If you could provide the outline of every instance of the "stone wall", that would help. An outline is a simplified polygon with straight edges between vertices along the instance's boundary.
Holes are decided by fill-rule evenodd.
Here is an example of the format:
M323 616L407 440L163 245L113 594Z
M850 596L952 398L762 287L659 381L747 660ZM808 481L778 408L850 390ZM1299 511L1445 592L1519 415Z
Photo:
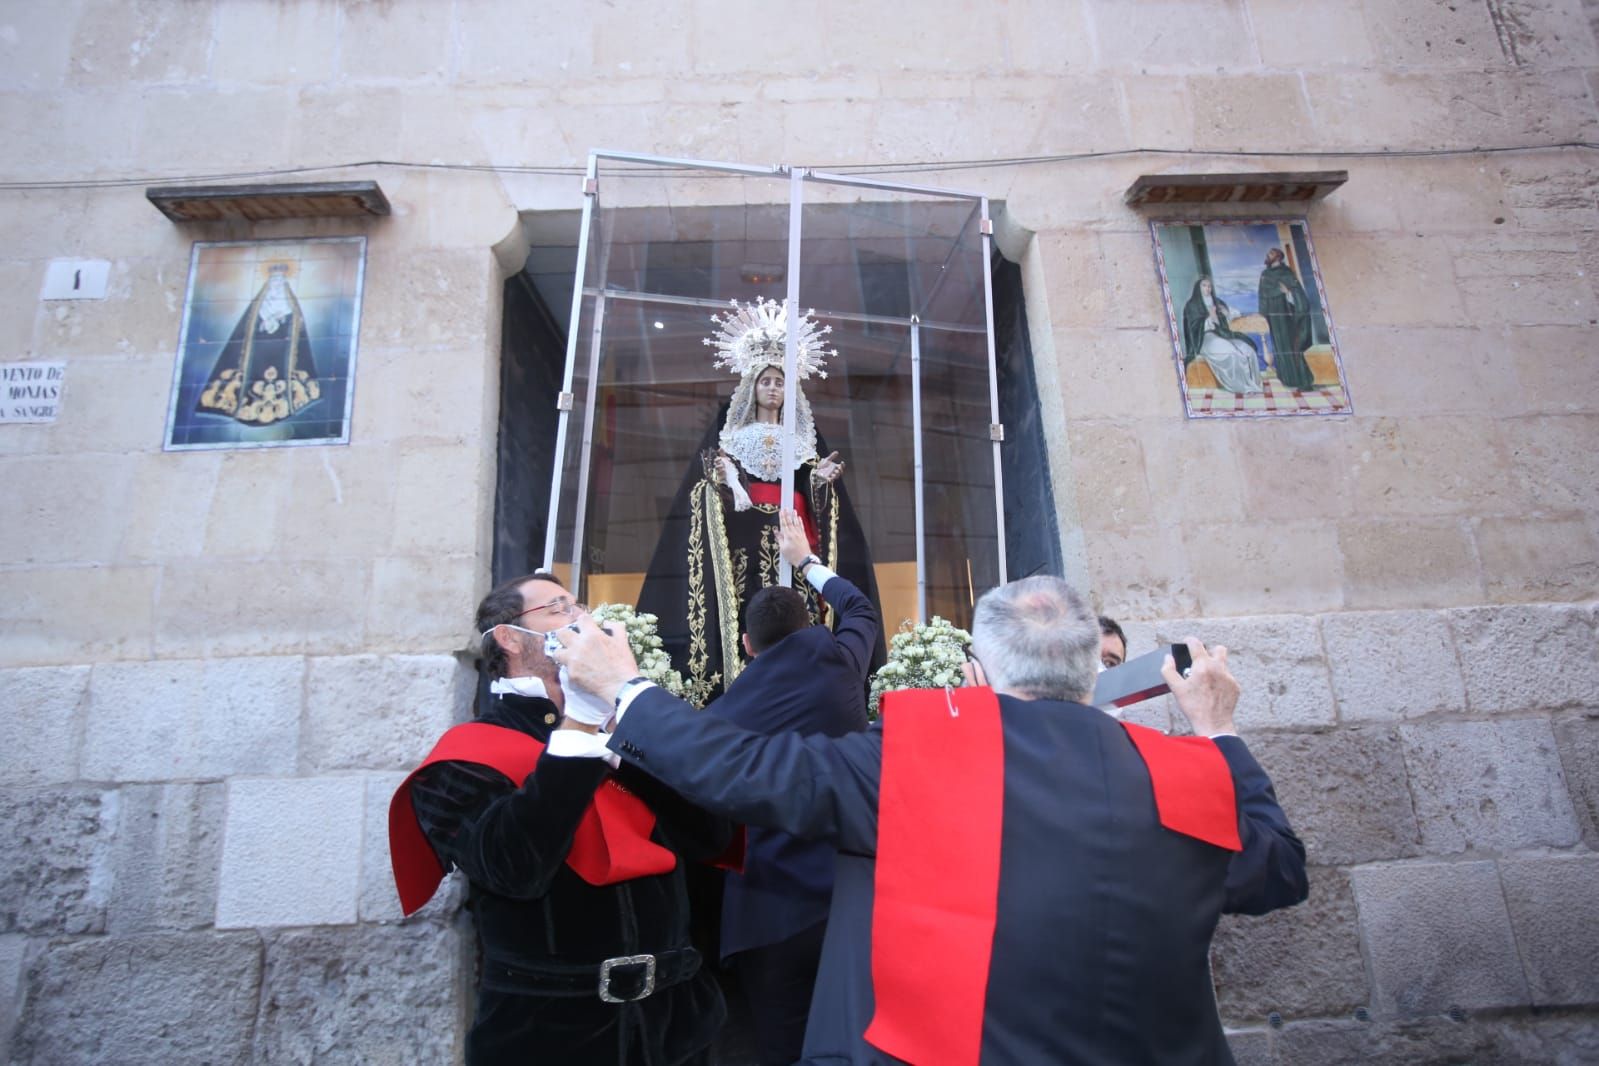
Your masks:
M0 878L0 1062L448 1062L469 1012L470 939L454 891L400 923L382 833L388 793L435 733L467 712L471 679L454 656L489 569L501 284L528 247L519 215L579 206L573 176L451 166L576 168L595 146L756 163L921 165L909 180L979 189L1001 203L1000 243L1022 265L1067 566L1142 647L1189 632L1230 644L1248 693L1240 720L1309 845L1316 885L1307 907L1223 927L1215 958L1223 1011L1242 1062L1590 1061L1599 1056L1599 868L1599 619L1599 402L1596 168L1584 148L1368 159L1312 152L1492 148L1598 140L1599 46L1580 0L1022 0L1002 5L809 2L792 8L797 33L728 0L638 3L83 0L0 10L0 358L65 360L66 392L57 425L0 427L0 838L13 858ZM1143 172L1348 168L1350 183L1308 212L1356 412L1352 418L1200 423L1183 419L1145 216L1121 205L1122 190ZM370 241L351 442L345 447L167 454L160 447L192 241L351 234ZM145 185L306 167L381 183L396 213L378 221L173 226L143 200ZM45 262L68 255L112 262L105 302L39 302ZM939 163L1138 149L1191 152L937 170Z

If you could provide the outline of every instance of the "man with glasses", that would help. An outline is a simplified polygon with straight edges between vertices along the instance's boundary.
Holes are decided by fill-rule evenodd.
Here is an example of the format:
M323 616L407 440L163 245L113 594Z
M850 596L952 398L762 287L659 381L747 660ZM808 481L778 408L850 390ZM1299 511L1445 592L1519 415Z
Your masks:
M467 877L480 945L481 971L474 1023L466 1039L467 1066L536 1063L703 1063L726 1014L721 994L692 946L682 860L710 859L726 850L733 831L728 821L706 814L631 767L589 755L615 705L562 685L558 669L544 652L547 633L571 622L581 609L553 575L538 572L496 587L478 606L476 622L492 697L475 720L452 728L396 794L390 810L391 853L403 910L409 916L432 897L446 868L460 869Z
M967 687L886 694L879 727L841 737L760 736L701 714L638 677L628 646L581 617L552 653L583 689L618 701L618 721L608 747L708 806L744 822L830 842L837 850L831 912L804 1045L805 1063L1232 1062L1217 1012L1209 967L1209 942L1221 912L1259 913L1300 902L1307 896L1304 849L1278 805L1269 779L1233 729L1239 686L1227 667L1226 649L1188 640L1193 665L1185 677L1168 656L1162 675L1197 737L1173 737L1118 721L1088 705L1100 663L1101 629L1081 596L1056 577L1032 577L989 591L976 603Z

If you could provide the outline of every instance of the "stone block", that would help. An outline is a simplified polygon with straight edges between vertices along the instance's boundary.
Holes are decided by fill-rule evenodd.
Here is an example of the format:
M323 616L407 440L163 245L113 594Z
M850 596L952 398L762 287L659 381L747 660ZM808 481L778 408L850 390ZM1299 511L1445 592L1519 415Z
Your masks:
M37 318L33 344L52 358L68 357L74 364L68 373L68 399L53 432L81 446L83 439L93 440L95 452L145 451L160 441L172 379L170 355L179 326L187 272L174 267L170 254L177 249L157 249L148 236L138 234L139 244L123 233L129 224L112 204L100 204L78 221L85 226L104 225L108 231L105 243L96 242L90 255L112 259L105 300L46 302Z
M135 562L192 558L203 554L207 522L224 462L223 453L162 453L141 455L132 475L132 496L138 503L122 520L120 554Z
M1376 0L1364 4L1365 19L1378 61L1384 65L1411 68L1450 67L1476 70L1503 65L1510 61L1501 48L1493 20L1487 11L1464 5L1420 4L1393 4Z
M1457 711L1465 709L1465 689L1447 618L1442 613L1426 611L1332 613L1319 619L1340 720L1344 722L1399 720L1439 711Z
M1221 644L1229 649L1229 666L1243 688L1236 713L1238 729L1245 734L1260 729L1327 726L1335 722L1334 706L1320 640L1314 619L1286 615L1236 619L1217 618L1160 620L1155 625L1156 643L1177 643L1195 635L1209 647Z
M1495 227L1500 231L1488 237L1462 236L1446 241L1453 253L1458 284L1469 313L1464 321L1487 327L1560 324L1582 325L1599 315L1599 304L1590 279L1585 277L1578 243L1567 235L1549 233L1503 234L1504 227Z
M1098 46L1096 54L1101 65L1113 67L1184 69L1189 67L1206 69L1248 67L1258 62L1250 35L1244 5L1233 0L1205 0L1196 4L1175 0L1157 0L1153 3L1136 0L1104 0L1093 5L1091 22ZM1150 33L1152 26L1160 26L1160 33Z
M1567 847L1577 842L1580 836L1550 725L1546 719L1520 719L1503 721L1443 722L1409 725L1401 729L1411 789L1426 851L1433 856L1480 850L1491 852L1538 846Z
M59 12L46 7L19 6L7 12L7 33L0 37L0 84L7 88L38 90L59 86L66 72L74 28L73 20L61 17Z
M1068 574L1068 580L1079 582L1098 596L1104 612L1114 617L1158 618L1197 613L1199 602L1189 572L1181 531L1173 527L1147 526L1108 531L1083 531L1084 549L1088 567L1086 578Z
M339 5L331 0L314 0L310 3L261 7L254 5L226 5L218 9L211 65L212 77L219 83L298 84L324 82L333 79L339 38ZM271 41L274 47L261 48L262 41Z
M1305 3L1301 0L1249 0L1249 16L1261 58L1268 67L1294 69L1340 66L1360 66L1373 60L1373 51L1359 5L1340 2Z
M451 346L457 350L482 343L492 329L499 331L498 267L490 250L409 249L371 249L368 256L361 342L389 348Z
M1249 739L1252 752L1271 776L1281 805L1305 846L1311 864L1348 864L1410 857L1420 854L1422 838L1409 794L1399 739L1394 729L1368 726L1343 727L1323 734L1290 733L1261 736Z
M363 349L360 355L361 381L354 400L353 435L358 442L372 443L419 439L439 444L461 444L463 435L480 436L484 428L474 420L476 411L483 406L488 361L465 352L418 349ZM448 361L453 369L447 374L438 373L440 361ZM383 449L392 463L392 448Z
M1448 612L1464 676L1470 709L1479 712L1542 710L1590 704L1599 686L1599 657L1596 652L1595 615L1591 608L1560 605L1520 605L1456 610Z
M484 502L492 496L492 472L487 486L479 482L481 452L454 446L412 447L402 450L397 466L393 525L389 547L394 554L469 554L479 549L480 530L487 528L480 520Z
M1126 425L1114 423L1073 421L1070 430L1073 471L1077 479L1081 522L1087 528L1111 530L1150 524L1155 520L1146 481L1144 460L1138 438Z
M1194 101L1187 91L1184 79L1167 77L1150 77L1130 72L1120 80L1121 93L1126 105L1128 138L1134 144L1171 149L1185 149L1194 147Z
M211 558L165 567L155 625L156 647L162 655L250 656L315 651L326 654L358 650L363 645L362 618L370 611L367 563L363 560L297 560L290 566L281 559L250 561ZM249 590L262 591L258 598Z
M1590 711L1586 716L1554 721L1553 728L1571 798L1585 842L1589 848L1599 850L1599 714Z
M1291 1024L1274 1034L1275 1061L1286 1066L1363 1066L1373 1063L1413 1066L1452 1066L1463 1063L1494 1063L1495 1035L1489 1026L1474 1024L1461 1024L1444 1017L1427 1018L1374 1021L1317 1020Z
M1496 335L1495 340L1511 352L1517 381L1518 408L1528 413L1593 413L1599 410L1599 390L1593 387L1594 371L1586 344L1591 332L1587 327L1544 326L1507 329Z
M1508 1066L1585 1066L1599 1060L1599 1023L1590 1009L1570 1012L1538 1011L1530 1015L1511 1016L1488 1023L1478 1023L1492 1033L1492 1049L1480 1060Z
M218 491L211 503L205 523L205 553L208 557L259 558L273 553L285 533L280 524L280 513L298 486L291 485L284 449L229 450L223 456L217 478Z
M374 86L363 89L346 82L332 82L319 85L296 85L299 97L297 119L288 130L291 157L305 161L302 165L337 165L353 159L381 158L399 142L404 119L402 110L392 107L392 86Z
M367 606L366 636L371 645L409 651L441 652L463 647L471 636L472 611L486 586L485 559L469 555L442 555L377 558L374 563L371 599Z
M0 529L0 555L13 564L97 563L114 559L122 520L135 502L129 499L130 475L135 463L132 456L95 454L91 455L9 458L4 465L8 486L7 520Z
M134 161L139 165L155 167L170 157L172 144L206 143L208 162L217 168L248 167L264 158L285 156L290 148L290 130L298 116L279 87L254 87L194 93L144 95ZM303 223L296 221L296 231L303 233Z
M1343 1015L1368 1001L1368 986L1360 948L1358 919L1347 872L1333 868L1317 868L1310 871L1310 897L1305 903L1260 917L1223 916L1212 943L1212 969L1222 1018L1237 1024L1259 1024L1274 1011L1285 1018Z
M338 56L339 69L345 80L435 81L447 74L454 33L451 10L430 7L407 11L404 17L395 18L392 10L382 4L359 4L342 9L343 23ZM565 35L547 33L547 25L542 32L527 36L523 40ZM497 28L503 34L509 28L502 25Z
M0 670L0 785L46 785L75 780L83 707L89 683L89 667L49 667Z
M1555 163L1550 160L1529 157L1525 159L1507 159L1501 165L1501 174L1505 184L1507 202L1518 228L1567 234L1586 231L1599 224L1599 206L1594 199L1595 179L1590 169L1577 165Z
M1599 977L1594 968L1594 960L1599 957L1599 856L1579 855L1500 861L1499 870L1516 939L1535 1005L1590 1004L1599 999Z
M347 924L356 921L362 846L364 782L359 776L303 779L236 779L228 783L227 812L215 922L220 929L253 926Z
M1340 350L1361 415L1406 418L1425 411L1430 415L1454 414L1495 415L1506 413L1507 398L1520 394L1515 358L1506 358L1508 350L1518 348L1501 331L1488 329L1363 327L1340 324L1338 335Z
M456 1061L461 1052L468 978L459 934L449 926L430 922L353 928L286 931L273 934L268 941L252 1063L314 1063L336 1066L372 1063L440 1063Z
M0 599L0 665L33 665L148 656L151 652L151 629L158 572L156 567L94 567L16 569L6 573L6 596ZM95 610L84 610L84 604L95 604Z
M1417 237L1371 233L1318 235L1317 255L1334 307L1361 308L1361 320L1365 326L1458 326L1467 316L1455 284L1452 261L1442 242ZM1360 143L1378 143L1369 139L1380 134L1364 132L1372 119L1404 105L1391 100L1369 101L1369 113L1359 116ZM1323 117L1313 78L1307 78L1311 97L1318 107L1318 117Z
M1231 525L1194 526L1183 529L1194 585L1200 592L1202 613L1211 616L1281 612L1315 613L1344 607L1343 563L1336 530L1325 523L1255 521Z
M1162 521L1182 528L1191 524L1232 523L1244 519L1246 488L1241 468L1239 443L1224 432L1212 432L1236 427L1198 426L1184 420L1169 419L1136 423L1154 507Z
M1225 74L1194 75L1186 79L1194 113L1194 140L1196 144L1221 148L1255 144L1262 129L1271 129L1273 146L1285 151L1308 147L1315 143L1315 133L1298 74L1241 75L1238 71Z
M12 1062L20 1066L67 1066L79 1063L174 1063L245 1064L251 1062L250 1043L261 982L261 942L255 933L216 934L210 932L98 938L54 943L31 965L27 978L27 1006L14 1042Z
M1262 420L1257 424L1236 428L1250 432L1233 440L1234 454L1244 486L1249 517L1259 520L1282 521L1345 517L1353 513L1354 503L1351 479L1341 475L1311 480L1306 473L1316 469L1345 472L1352 464L1351 450L1357 440L1348 422L1319 419Z
M1336 533L1343 564L1344 603L1351 608L1398 608L1481 603L1483 597L1481 568L1476 556L1469 523L1463 519L1446 517L1382 520L1354 519L1338 522Z
M0 932L69 935L103 932L105 928L107 903L111 887L111 851L117 815L116 794L83 788L0 790L0 852L10 857L0 872Z
M588 28L593 17L590 6L578 0L559 0L533 9L514 0L479 0L473 4L473 17L459 19L454 23L455 77L465 84L477 86L538 84L547 80L572 79L592 75L594 42ZM376 77L384 74L381 49L365 60ZM375 9L366 18L383 18L382 9ZM529 49L525 42L539 40L541 47ZM564 27L564 32L549 32L554 26Z
M1483 519L1474 524L1475 541L1489 598L1496 602L1582 600L1599 596L1599 540L1586 517L1554 518L1529 518L1507 517Z
M1241 1031L1228 1029L1224 1031L1236 1066L1269 1066L1273 1061L1271 1047L1271 1033L1262 1029Z
M1599 121L1590 98L1585 70L1553 70L1531 71L1521 70L1492 72L1487 79L1494 89L1498 115L1507 132L1518 130L1525 136L1539 138L1535 143L1557 143L1567 140L1590 140L1599 128ZM1502 135L1500 143L1510 140Z
M79 16L71 48L70 80L79 84L110 84L120 87L131 82L185 82L206 76L210 33L195 33L191 14L151 0L121 3L110 0L99 0L86 6Z
M28 938L18 935L0 935L0 1058L10 1063L9 1053L12 1035L17 1021L22 998L23 974L28 952Z
M87 175L104 175L128 166L133 158L132 149L140 113L138 96L122 88L62 93L7 93L0 96L0 124L9 129L30 129L30 136L14 139L15 149L7 157L7 173L11 180L51 180L49 175L70 172Z
M1169 337L1163 324L1134 329L1053 329L1053 340L1066 415L1071 419L1153 419L1173 416L1182 407Z
M1542 511L1580 510L1591 514L1599 510L1599 450L1593 447L1594 440L1599 438L1599 415L1574 414L1561 416L1508 420L1505 427L1505 440L1513 479L1526 494L1533 508Z
M82 763L85 776L95 780L146 781L226 777L235 774L287 774L295 771L305 665L299 657L204 659L97 664L91 682Z
M359 444L344 448L299 448L280 457L292 488L280 502L277 513L279 533L276 549L299 558L363 559L388 541L395 524L394 501L399 474L391 447L369 447Z
M113 856L114 877L107 931L113 934L201 929L214 920L226 790L220 785L173 784L125 787L120 790L117 833Z
M1357 428L1366 438L1354 444L1353 468L1357 513L1374 518L1460 514L1472 516L1522 513L1533 502L1527 491L1504 473L1511 467L1512 453L1505 440L1511 422L1478 415L1372 419Z
M1434 863L1360 867L1351 876L1375 989L1374 1008L1380 1015L1416 1015L1442 1012L1452 1007L1471 1009L1528 1005L1529 991L1517 953L1496 866L1492 862Z
M366 656L310 659L306 691L306 722L302 745L308 767L313 770L372 768L396 769L413 767L447 728L467 716L477 676L448 655Z

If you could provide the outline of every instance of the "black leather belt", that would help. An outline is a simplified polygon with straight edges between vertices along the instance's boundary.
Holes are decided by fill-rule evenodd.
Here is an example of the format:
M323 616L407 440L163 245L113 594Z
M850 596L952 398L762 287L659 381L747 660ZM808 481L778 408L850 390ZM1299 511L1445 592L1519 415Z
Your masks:
M560 997L596 996L604 1002L621 1003L641 1000L662 989L682 982L697 973L701 964L700 954L692 946L659 953L619 956L594 964L571 964L510 962L490 956L484 957L481 984L484 989L501 992Z

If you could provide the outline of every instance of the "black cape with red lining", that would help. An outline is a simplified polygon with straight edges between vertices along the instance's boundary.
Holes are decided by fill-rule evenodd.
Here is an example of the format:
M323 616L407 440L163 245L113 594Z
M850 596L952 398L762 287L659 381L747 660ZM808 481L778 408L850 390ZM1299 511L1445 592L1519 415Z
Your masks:
M1232 781L1240 852L1162 826L1149 769L1128 729L1098 709L1077 704L998 698L994 744L1003 768L996 811L970 803L945 819L926 818L922 832L930 837L960 819L995 820L999 835L990 931L970 939L987 944L986 961L951 947L944 970L975 982L983 1005L975 1044L967 1057L940 1056L938 1062L1225 1063L1233 1061L1218 1021L1209 971L1208 943L1222 912L1260 913L1301 901L1307 893L1303 850L1276 801L1270 781L1239 738L1222 738L1213 745ZM874 955L906 949L874 942L873 907L879 887L879 804L884 778L885 726L842 738L758 737L692 710L658 689L639 695L618 727L612 748L714 809L742 821L832 842L840 852L829 927L805 1045L805 1062L866 1064L903 1061L871 1043L867 1029L875 1024ZM982 878L981 862L947 867L949 878ZM951 925L946 911L929 922L935 928Z
M601 759L542 756L521 787L487 765L461 761L435 763L416 775L409 792L417 818L438 856L466 873L486 976L498 968L538 970L559 965L594 966L606 958L689 947L689 919L682 860L667 871L607 884L590 884L568 861L572 843L596 793L613 773ZM468 1066L538 1062L583 1064L676 1062L711 1043L726 1014L713 978L704 971L636 1003L613 1006L593 995L552 997L479 987L474 1024L467 1037ZM707 814L626 764L614 776L656 815L649 839L687 861L709 860L725 853L734 832L729 821ZM492 701L476 721L524 733L544 744L557 716L549 700L503 696Z

